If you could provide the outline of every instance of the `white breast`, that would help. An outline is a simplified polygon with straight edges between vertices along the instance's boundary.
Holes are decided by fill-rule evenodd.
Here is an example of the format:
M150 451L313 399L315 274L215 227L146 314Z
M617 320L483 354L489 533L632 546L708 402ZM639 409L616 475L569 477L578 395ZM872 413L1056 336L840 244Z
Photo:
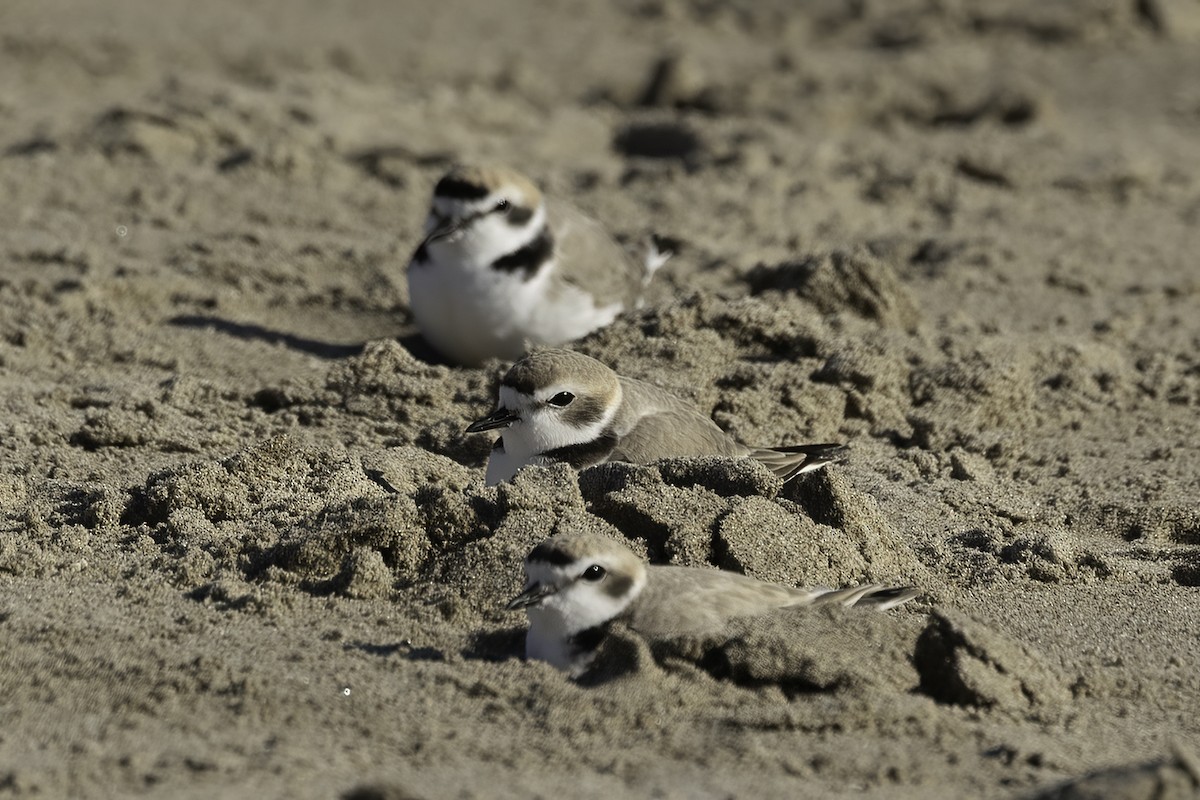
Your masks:
M423 336L441 353L460 364L473 365L493 357L515 359L524 353L531 311L538 307L545 292L546 272L527 282L506 273L460 260L434 260L432 254L430 263L409 267L410 307Z
M504 446L493 448L488 460L485 477L486 485L491 486L511 480L519 469L529 465L550 466L550 461L544 457L533 454L524 456L514 455L508 451Z
M572 666L571 649L569 645L569 636L562 624L562 619L559 615L535 608L528 611L530 626L526 636L526 659L546 661L558 669L565 670Z
M522 275L492 268L493 253L487 252L485 261L473 245L474 238L429 245L427 263L411 265L408 272L410 307L421 333L440 353L463 365L475 365L494 357L514 360L525 353L527 342L556 346L572 341L611 323L624 308L619 302L599 307L590 293L561 281L554 258L529 280Z

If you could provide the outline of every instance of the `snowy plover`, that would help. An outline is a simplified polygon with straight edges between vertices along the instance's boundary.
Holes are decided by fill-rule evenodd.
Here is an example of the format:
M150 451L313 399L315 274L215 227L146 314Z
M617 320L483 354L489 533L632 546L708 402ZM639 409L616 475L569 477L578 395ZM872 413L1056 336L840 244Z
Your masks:
M741 574L705 568L647 565L618 540L595 534L554 536L533 549L525 560L526 588L505 606L509 610L526 609L530 625L526 639L526 658L545 661L576 676L587 669L611 622L622 619L637 633L652 639L717 631L730 619L759 615L780 608L830 604L870 606L883 612L918 596L918 589L870 584L841 589L800 588L764 582Z
M839 444L815 444L773 448L744 446L698 411L662 389L639 380L620 376L601 362L581 354L559 348L536 351L513 365L500 383L497 410L467 427L467 433L505 428L492 450L485 478L489 486L510 479L522 466L567 463L578 469L607 461L646 463L666 457L712 455L749 456L763 463L783 481L819 468L839 458L847 448Z
M491 357L516 358L531 344L562 344L611 323L620 312L636 306L647 281L668 256L651 246L643 265L636 265L600 225L564 203L549 206L536 186L526 177L508 168L458 167L441 178L434 190L424 236L407 270L411 311L424 338L447 358L464 365L475 365Z

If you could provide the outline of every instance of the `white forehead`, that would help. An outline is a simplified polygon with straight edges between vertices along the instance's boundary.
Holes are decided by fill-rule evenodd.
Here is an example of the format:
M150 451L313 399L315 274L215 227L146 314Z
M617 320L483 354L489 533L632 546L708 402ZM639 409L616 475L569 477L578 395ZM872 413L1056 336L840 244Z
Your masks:
M527 404L531 397L511 387L501 385L498 393L499 405L505 408L513 409Z
M541 560L533 561L526 560L524 567L526 576L529 581L547 584L557 584L562 583L564 579L569 580L581 573L587 567L578 568L575 563L565 565L554 565Z

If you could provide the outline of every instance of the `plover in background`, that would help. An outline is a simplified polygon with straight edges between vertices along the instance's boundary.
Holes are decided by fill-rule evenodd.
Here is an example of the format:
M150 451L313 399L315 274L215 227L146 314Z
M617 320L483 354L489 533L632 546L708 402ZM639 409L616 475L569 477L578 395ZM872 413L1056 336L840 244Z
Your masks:
M649 383L619 375L602 363L583 354L560 349L546 349L532 353L512 366L500 383L498 404L494 412L468 426L467 433L504 429L490 454L485 478L489 485L509 480L522 466L567 463L578 469L608 461L647 463L666 457L716 455L753 457L784 481L839 459L847 451L845 445L828 443L778 447L751 447L740 443L704 415L671 394Z
M918 596L917 588L869 584L840 589L793 587L760 581L741 574L713 569L648 565L621 542L598 534L554 536L533 549L524 561L525 589L505 606L510 610L526 609L530 625L526 638L526 657L547 662L577 677L586 670L603 640L609 624L620 619L642 636L653 639L718 631L733 618L760 615L779 608L821 605L868 606L884 612Z
M516 359L532 345L556 345L571 341L612 322L623 311L638 306L646 282L669 256L651 246L643 264L636 264L600 225L565 203L548 204L531 180L509 168L463 166L451 170L436 183L423 239L412 258L407 271L411 310L422 335L440 354L462 365L476 365L491 357Z

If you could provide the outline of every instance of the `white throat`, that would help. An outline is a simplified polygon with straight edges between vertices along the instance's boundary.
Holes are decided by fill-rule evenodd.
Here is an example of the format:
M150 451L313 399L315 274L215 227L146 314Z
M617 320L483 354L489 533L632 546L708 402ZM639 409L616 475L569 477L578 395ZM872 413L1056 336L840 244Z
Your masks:
M594 441L602 435L616 414L621 401L619 389L599 419L582 426L568 420L561 410L539 406L533 399L509 387L501 386L499 392L500 406L521 411L521 419L503 431L502 437L505 455L522 465L532 463L539 457L558 449ZM544 391L548 396L552 396L567 387L554 386Z
M439 263L462 263L481 268L490 266L496 260L519 250L536 239L544 228L546 217L545 206L540 204L526 223L518 226L512 226L502 214L491 213L477 218L455 233L427 244L427 251L431 259ZM434 210L426 224L427 233L436 223L436 214L440 213L436 201Z
M526 639L526 657L547 662L576 676L588 666L591 653L581 654L572 637L604 625L619 617L635 600L645 586L646 577L644 572L636 576L626 592L615 597L597 586L576 580L568 572L578 566L556 567L544 564L528 564L527 569L528 581L564 586L562 590L526 610L530 625Z

